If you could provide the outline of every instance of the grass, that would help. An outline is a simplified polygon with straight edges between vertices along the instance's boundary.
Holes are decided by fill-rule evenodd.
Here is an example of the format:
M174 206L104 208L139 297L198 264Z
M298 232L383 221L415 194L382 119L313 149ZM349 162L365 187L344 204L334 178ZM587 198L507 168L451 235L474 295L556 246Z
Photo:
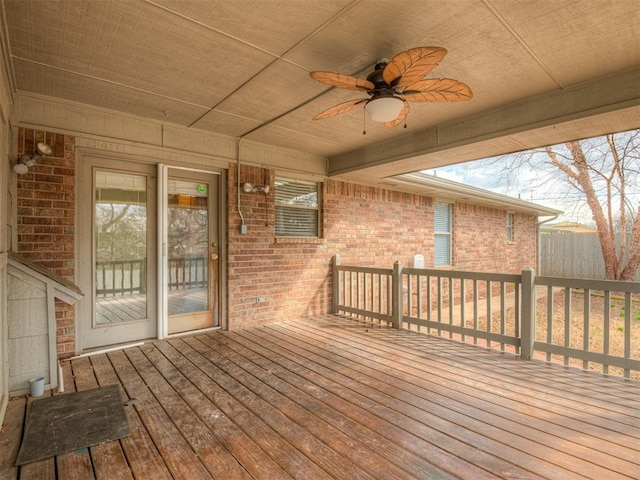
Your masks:
M585 339L589 351L625 357L626 310L624 297L611 295L608 317L605 308L605 298L599 291L590 295L587 302L588 324L585 320L585 293L580 291L573 291L569 300L563 288L553 292L552 300L552 317L548 318L549 298L538 299L536 333L536 340L544 342L548 341L548 331L551 330L551 343L581 349L585 348ZM629 315L629 358L640 359L640 295L635 295L631 300L631 311ZM590 362L587 369L619 376L623 375L622 369L609 367L608 371L599 364ZM584 363L580 360L553 356L544 359L582 368ZM567 333L565 320L565 310L570 310L570 325ZM631 378L640 380L640 372L632 372Z

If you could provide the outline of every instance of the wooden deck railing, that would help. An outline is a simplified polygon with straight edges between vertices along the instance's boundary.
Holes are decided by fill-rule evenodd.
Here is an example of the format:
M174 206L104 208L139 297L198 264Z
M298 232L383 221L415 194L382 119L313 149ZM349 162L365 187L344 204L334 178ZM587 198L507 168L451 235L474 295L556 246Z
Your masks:
M395 328L406 328L514 353L525 359L538 358L590 369L597 365L601 373L640 378L640 300L636 298L640 292L640 283L537 277L532 269L526 268L519 274L503 274L403 268L396 262L392 269L340 265L336 256L333 273L333 312L389 323Z
M105 261L96 263L96 298L103 298L117 296L138 294L146 292L146 259L139 260ZM201 288L206 286L208 281L208 263L206 258L202 256L178 257L169 259L168 273L169 277L168 290L180 290L192 288Z
M146 292L146 259L138 260L108 261L101 261L96 263L96 298L103 298L117 296L138 294Z

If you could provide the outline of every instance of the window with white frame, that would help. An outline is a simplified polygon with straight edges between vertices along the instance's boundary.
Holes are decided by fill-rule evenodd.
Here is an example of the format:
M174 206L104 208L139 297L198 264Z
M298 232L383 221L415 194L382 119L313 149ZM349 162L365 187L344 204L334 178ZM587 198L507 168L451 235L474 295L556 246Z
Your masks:
M506 227L506 238L508 243L513 243L515 240L515 214L513 213L507 213L507 219L506 217L507 222Z
M315 183L276 177L275 181L276 217L276 236L287 237L320 237L319 193L319 185Z
M434 265L437 266L451 265L451 216L451 204L436 202L434 205Z

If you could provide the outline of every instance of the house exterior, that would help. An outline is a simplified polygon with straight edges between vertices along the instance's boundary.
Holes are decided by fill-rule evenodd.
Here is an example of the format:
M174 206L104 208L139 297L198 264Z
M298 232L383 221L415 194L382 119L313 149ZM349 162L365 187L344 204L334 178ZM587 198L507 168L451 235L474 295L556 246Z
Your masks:
M415 254L423 255L427 266L436 266L435 205L450 208L450 256L440 267L474 271L516 272L536 262L539 217L558 213L552 209L474 189L472 198L467 186L425 175L414 175L409 192L336 181L310 171L305 176L304 184L317 186L319 229L317 236L277 236L276 229L280 178L289 172L247 164L240 164L240 183L264 183L270 187L268 193L238 191L237 163L228 162L215 168L220 207L211 211L217 216L220 267L217 278L217 327L238 329L328 312L331 307L331 265L333 256L338 254L345 262L370 266L388 266L396 260L409 267ZM110 337L102 343L88 342L84 336L90 326L82 320L94 314L93 272L90 277L81 273L81 269L93 270L84 261L81 252L94 237L91 225L81 211L92 204L94 189L83 188L87 181L81 164L95 165L104 159L118 164L121 172L141 166L155 168L169 159L153 159L155 152L138 147L115 153L116 144L109 142L99 144L104 150L96 148L95 141L82 135L18 127L15 157L31 152L38 141L52 145L53 154L42 158L22 176L8 171L9 197L15 216L8 219L14 248L18 253L78 286L85 296L74 304L56 301L56 353L59 359L70 357L86 349L162 336L158 314L148 320L153 330L138 337ZM191 166L199 177L203 167L194 162ZM429 189L428 195L418 192Z
M448 114L402 141L363 146L352 156L336 149L331 159L319 153L309 130L286 145L266 143L224 130L240 116L219 123L217 128L190 128L187 118L167 120L168 112L142 114L151 97L143 86L127 90L123 97L110 96L100 105L17 88L12 62L37 66L9 48L6 34L0 40L4 60L0 68L0 196L0 363L0 418L10 391L7 276L10 250L41 266L82 293L74 303L55 299L55 356L61 360L85 351L205 328L241 329L331 311L331 259L338 254L344 263L372 266L411 265L416 254L423 255L427 267L476 271L517 272L536 263L538 226L543 219L559 213L555 210L426 176L398 178L397 172L420 170L416 157L435 151L440 156L434 166L515 149L575 137L577 114L599 118L623 108L626 113L615 127L635 122L638 69L631 69L626 57L615 64L615 70L566 79L557 95L572 95L567 103L541 93L549 91L546 76L536 89L527 90L527 71L509 85L524 88L503 111L489 103L454 122ZM205 294L204 308L191 311L171 295L186 285ZM370 170L398 156L395 172L380 174L391 181L379 182L349 174L356 169ZM52 149L22 173L13 169L24 156L33 156L41 143ZM138 249L137 257L103 261L105 252L122 251L124 244ZM130 216L127 241L122 230L105 244L117 219ZM137 298L126 317L110 317L126 310L113 304L128 296ZM205 119L200 104L184 102L193 118ZM274 105L255 96L255 107L270 112ZM180 241L198 233L201 250ZM264 48L251 58L254 63L267 62ZM137 114L129 113L122 104L146 106ZM170 72L180 85L191 72ZM579 89L564 88L593 78L598 79ZM196 280L184 280L189 272L207 272ZM570 133L557 133L555 125L567 123ZM338 14L320 2L328 20ZM308 15L309 32L316 32L314 15ZM455 161L446 156L452 149L461 149ZM171 103L183 105L168 95L156 95ZM300 96L299 105L308 106L310 98ZM135 71L135 60L128 58L128 67ZM561 71L573 71L560 61Z

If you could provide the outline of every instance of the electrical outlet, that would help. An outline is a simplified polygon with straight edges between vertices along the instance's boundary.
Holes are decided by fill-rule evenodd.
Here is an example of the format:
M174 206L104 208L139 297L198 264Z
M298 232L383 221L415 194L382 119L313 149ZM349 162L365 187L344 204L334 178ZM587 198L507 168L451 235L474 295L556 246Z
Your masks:
M263 296L258 296L256 300L256 303L262 303L266 302L266 298Z

